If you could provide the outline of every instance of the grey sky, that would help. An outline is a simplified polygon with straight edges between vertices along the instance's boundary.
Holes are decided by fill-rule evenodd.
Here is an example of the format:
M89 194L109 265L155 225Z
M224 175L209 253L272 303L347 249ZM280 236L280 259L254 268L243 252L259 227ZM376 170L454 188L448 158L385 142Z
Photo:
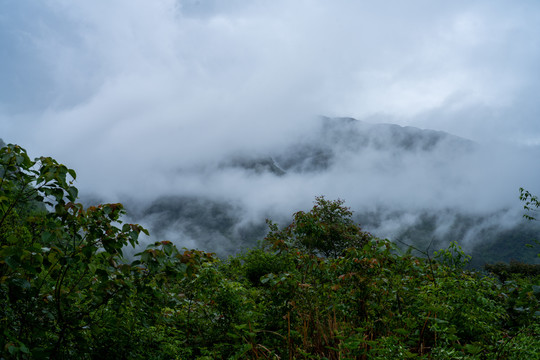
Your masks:
M474 208L486 209L511 203L520 185L539 190L535 156L540 140L540 3L536 1L432 1L214 0L202 1L146 0L80 1L58 0L0 0L0 134L5 141L21 143L33 156L50 155L78 170L81 190L113 197L121 191L142 198L169 192L229 194L274 207L283 201L291 207L311 202L314 195L342 196L353 205L372 201L421 206L439 201L462 205L475 199ZM480 142L491 149L476 158L453 162L440 172L435 160L407 158L397 177L377 174L379 155L349 162L318 178L292 177L277 182L264 176L254 179L239 173L216 173L210 169L227 155L240 152L261 153L287 143L288 139L309 131L317 115L341 116L442 130ZM472 174L454 184L449 179L463 171ZM365 168L374 170L371 180L365 174ZM370 190L360 195L357 187ZM494 155L499 163L487 161Z

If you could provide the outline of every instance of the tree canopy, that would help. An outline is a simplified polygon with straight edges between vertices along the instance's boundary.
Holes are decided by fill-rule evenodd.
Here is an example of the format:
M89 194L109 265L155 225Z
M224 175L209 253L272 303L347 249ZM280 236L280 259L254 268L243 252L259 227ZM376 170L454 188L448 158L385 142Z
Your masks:
M137 224L123 223L124 210L122 204L104 204L86 208L77 202L76 173L53 159L42 157L31 160L24 149L16 145L7 145L0 150L0 359L406 359L540 359L539 320L540 285L538 273L506 272L503 277L466 269L467 257L456 242L434 253L434 258L413 256L411 251L402 252L389 241L377 238L361 230L342 201L317 197L311 211L294 213L292 224L282 230L271 221L268 235L258 246L226 259L219 259L214 254L194 249L179 249L168 240L157 241L142 249L138 236L149 233ZM131 263L122 256L126 246L136 246L140 251Z
M285 244L302 250L311 253L335 258L344 254L347 249L355 247L361 248L365 244L372 238L371 234L361 230L361 227L352 220L352 213L348 207L343 206L344 201L340 199L334 200L328 200L323 196L318 196L312 209L308 212L300 211L294 214L292 223L284 229L279 230L276 225L270 222L270 227L271 231L267 237L267 241L281 241Z

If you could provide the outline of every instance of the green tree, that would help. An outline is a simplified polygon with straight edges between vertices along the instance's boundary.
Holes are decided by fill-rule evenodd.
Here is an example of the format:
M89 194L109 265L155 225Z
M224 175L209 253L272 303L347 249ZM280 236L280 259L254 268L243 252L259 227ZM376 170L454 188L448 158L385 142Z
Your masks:
M131 292L127 279L130 272L123 264L122 248L128 244L135 245L140 232L148 232L141 227L133 224L122 224L121 216L125 213L121 204L106 204L86 209L76 202L78 191L73 185L76 175L74 171L48 157L42 157L31 160L24 149L16 145L6 145L0 152L0 350L5 357L22 358L71 358L76 355L82 358L92 347L91 329L116 326L119 318L110 309L121 310L121 305Z
M502 282L493 277L465 268L469 258L456 243L436 253L433 259L413 256L411 252L402 253L391 241L373 238L352 221L350 211L341 200L330 201L318 196L312 211L295 213L291 226L281 230L270 222L270 232L261 246L222 262L212 254L197 250L179 250L169 241L157 241L140 252L129 265L122 256L123 246L136 244L139 233L148 233L138 225L121 223L124 208L119 204L106 204L88 208L76 203L75 172L49 158L30 160L23 148L10 144L0 151L0 359L288 359L406 359L540 359L539 326L540 291L537 274L512 277ZM535 198L525 194L531 205L536 208Z
M299 211L293 215L293 222L286 228L279 230L275 224L269 222L270 230L266 240L277 244L281 242L285 245L303 250L313 254L318 254L328 257L337 257L343 255L344 251L352 247L361 247L372 238L371 234L362 230L360 226L353 221L352 217L352 213L348 207L343 206L344 201L340 199L334 200L326 200L323 195L315 198L315 204L312 209L308 212Z

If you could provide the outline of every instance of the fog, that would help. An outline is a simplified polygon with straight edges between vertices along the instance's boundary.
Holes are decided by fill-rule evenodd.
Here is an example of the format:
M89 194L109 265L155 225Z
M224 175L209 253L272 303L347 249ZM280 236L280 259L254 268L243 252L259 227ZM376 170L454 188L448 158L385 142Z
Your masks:
M149 0L79 1L52 0L40 1L4 1L0 20L0 65L3 70L0 85L0 136L7 142L19 143L33 156L49 155L77 171L82 198L129 204L134 219L155 228L161 214L142 215L158 198L173 197L180 202L203 197L231 206L231 218L220 219L238 229L247 224L259 224L266 216L283 220L295 211L309 209L316 195L343 199L365 222L378 213L368 229L391 238L405 225L414 223L424 213L438 213L438 233L452 231L456 213L484 217L479 226L456 239L468 244L476 241L478 231L490 226L509 227L520 222L519 186L540 194L538 161L540 144L540 104L537 99L540 88L540 39L538 35L540 4L535 1L439 1L273 1L217 0L199 1ZM393 124L447 132L471 142L443 141L429 150L402 151L388 133L375 134L380 144L354 147L346 137L357 132L340 131L328 136L319 116L356 118L364 124ZM323 146L333 154L329 165L318 171L293 169L282 175L230 165L236 159L271 159L280 168L300 145ZM169 238L186 247L205 246L234 251L236 233L224 234L216 231L202 237L216 242L197 240L198 228L183 234L187 219L164 217L177 225L158 229L159 236Z

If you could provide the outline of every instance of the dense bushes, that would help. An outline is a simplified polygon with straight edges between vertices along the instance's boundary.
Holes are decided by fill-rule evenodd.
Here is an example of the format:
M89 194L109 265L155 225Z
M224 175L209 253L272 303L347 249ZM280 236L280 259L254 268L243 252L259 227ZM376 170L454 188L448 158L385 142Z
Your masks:
M512 278L527 278L532 279L540 277L540 264L530 264L514 261L510 261L510 263L504 263L500 262L492 264L487 264L483 266L485 270L494 274L503 282Z
M0 359L44 358L88 359L425 359L540 359L539 320L540 287L538 274L518 272L504 279L465 269L468 258L456 243L437 252L433 259L415 257L409 252L401 253L391 242L373 237L351 221L351 214L341 200L332 201L317 197L313 210L295 214L291 225L282 229L271 222L269 234L258 247L224 260L199 250L179 250L169 241L158 241L137 254L135 261L128 263L122 256L122 248L129 244L136 245L139 234L147 231L137 225L120 223L123 210L121 204L108 204L86 209L75 203L77 190L69 180L75 178L75 172L49 158L30 160L22 148L10 145L1 149L0 213Z

